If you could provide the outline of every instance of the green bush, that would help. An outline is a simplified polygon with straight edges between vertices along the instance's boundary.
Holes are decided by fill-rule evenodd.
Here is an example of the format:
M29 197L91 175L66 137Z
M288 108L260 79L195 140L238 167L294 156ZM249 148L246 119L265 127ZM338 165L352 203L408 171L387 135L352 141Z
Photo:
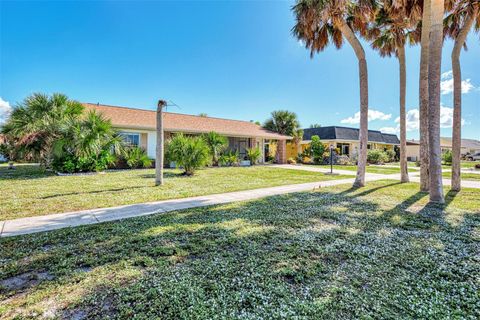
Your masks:
M376 149L372 149L374 150L368 150L367 157L367 162L373 164L382 164L388 161L388 155L383 151Z
M256 164L260 158L261 156L261 152L259 148L249 148L251 149L247 149L247 157L250 161L252 165Z
M227 138L213 131L207 133L202 135L202 137L205 141L210 151L210 153L212 157L212 162L213 166L218 164L218 159L221 152L228 146L228 142Z
M387 156L388 160L385 162L394 162L396 157L396 155L395 151L391 149L387 149L385 152Z
M196 170L206 165L209 161L210 156L209 149L203 138L186 136L182 134L177 134L168 142L168 153L171 160L175 162L177 166L182 167L185 175L193 175Z
M452 151L447 149L442 154L442 159L443 163L447 165L451 165L452 163Z
M323 159L325 151L325 147L323 143L321 141L318 135L315 135L311 137L311 141L310 145L311 155L315 164L319 164L323 162Z
M233 166L238 165L239 161L240 161L238 151L228 150L219 157L219 164L222 166Z
M123 156L128 167L133 168L147 168L152 166L152 159L149 158L146 152L143 148L135 147L129 147L124 150L124 152Z

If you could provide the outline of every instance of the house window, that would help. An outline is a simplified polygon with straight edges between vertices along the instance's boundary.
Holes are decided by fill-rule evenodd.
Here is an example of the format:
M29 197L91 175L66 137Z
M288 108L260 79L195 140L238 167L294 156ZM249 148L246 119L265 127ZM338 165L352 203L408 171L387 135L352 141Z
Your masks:
M337 148L339 149L340 155L347 155L347 157L350 153L350 144L348 143L337 143Z
M126 145L131 146L136 146L136 147L140 146L140 134L138 133L121 132L120 135L123 139Z

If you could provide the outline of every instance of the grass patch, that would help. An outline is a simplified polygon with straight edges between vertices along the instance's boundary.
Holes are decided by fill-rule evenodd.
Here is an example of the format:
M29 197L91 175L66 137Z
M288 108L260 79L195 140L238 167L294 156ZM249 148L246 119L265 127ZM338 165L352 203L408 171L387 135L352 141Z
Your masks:
M402 184L392 181L370 182L366 188L352 189L348 186L337 186L316 191L278 196L252 201L175 212L31 235L0 239L0 308L5 318L38 318L42 317L87 318L154 318L161 314L163 319L196 318L244 318L248 319L283 318L336 319L381 318L474 318L480 317L479 298L480 261L478 257L480 217L480 190L464 189L458 193L448 192L445 206L425 206L429 195L418 192L418 184Z
M461 178L465 180L476 181L480 181L480 174L472 173L467 173L461 172ZM451 172L443 172L442 175L445 178L451 179Z
M34 216L87 209L107 207L154 201L252 189L284 185L345 178L349 176L327 176L322 173L282 169L263 166L245 167L211 168L200 170L192 177L182 176L180 170L165 170L165 185L161 187L154 187L154 169L117 171L92 175L58 176L50 172L43 172L38 166L30 165L19 165L16 170L8 170L6 166L0 166L0 188L2 195L0 202L0 220Z

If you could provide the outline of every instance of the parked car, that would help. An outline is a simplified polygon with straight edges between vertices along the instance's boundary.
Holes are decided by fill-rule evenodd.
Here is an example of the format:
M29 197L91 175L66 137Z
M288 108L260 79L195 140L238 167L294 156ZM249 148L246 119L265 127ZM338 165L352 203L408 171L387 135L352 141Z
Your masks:
M468 155L467 158L467 160L474 161L480 160L480 152L478 152L471 155Z

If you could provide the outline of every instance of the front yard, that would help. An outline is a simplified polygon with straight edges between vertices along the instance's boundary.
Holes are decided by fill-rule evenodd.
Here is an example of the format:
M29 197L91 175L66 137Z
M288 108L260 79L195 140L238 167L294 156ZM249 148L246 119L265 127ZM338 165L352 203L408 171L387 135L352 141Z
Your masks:
M447 191L447 204L441 207L426 207L428 194L418 192L418 184L400 184L394 181L368 182L368 187L356 190L346 185L246 202L187 210L31 235L0 239L0 314L5 318L54 318L83 319L100 317L115 318L211 319L227 318L256 319L307 319L464 318L478 319L480 315L480 189L463 189L459 194ZM202 174L215 174L205 169Z
M165 186L159 187L154 186L154 169L116 171L93 175L57 176L51 173L42 172L36 165L19 165L16 170L8 170L6 165L0 165L0 189L2 194L0 202L0 221L10 219L79 210L114 206L171 199L275 186L344 178L352 176L328 176L321 173L273 168L266 166L242 167L210 168L199 170L194 177L182 176L180 170L166 170Z
M370 165L366 167L366 172L368 173L385 174L391 174L400 173L400 167L396 168L387 166L374 165ZM357 166L353 165L333 165L333 171L338 170L343 170L352 171L352 174L355 174L357 170ZM307 166L311 166L330 170L330 165L305 165Z

